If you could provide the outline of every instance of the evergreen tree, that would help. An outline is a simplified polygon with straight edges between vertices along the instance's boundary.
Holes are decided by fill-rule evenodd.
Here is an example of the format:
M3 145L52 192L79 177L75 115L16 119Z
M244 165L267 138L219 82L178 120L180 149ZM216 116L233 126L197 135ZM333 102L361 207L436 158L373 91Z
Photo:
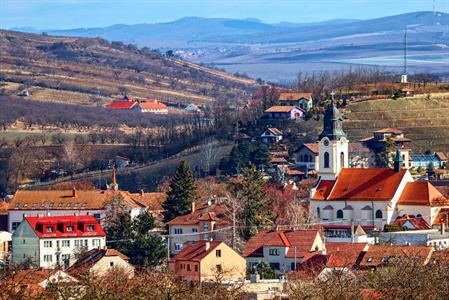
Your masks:
M262 143L258 143L255 149L252 153L251 158L251 162L258 168L261 166L267 166L270 162L270 153L267 145L266 145Z
M263 227L268 224L270 224L271 212L270 204L263 187L265 183L261 173L253 166L242 170L243 180L235 186L235 192L242 198L243 204L243 209L240 214L240 218L244 226L243 227L242 234L245 239L248 239L259 231Z
M177 170L175 174L170 183L169 191L167 194L167 200L164 202L163 207L165 211L164 214L164 221L167 222L171 220L180 215L188 213L191 209L191 204L199 197L196 184L190 167L187 162L183 160Z
M154 235L151 231L155 226L154 218L147 212L141 214L133 220L131 220L130 214L126 212L119 213L114 223L106 229L107 236L107 240L111 242L111 248L118 250L130 258L130 263L140 266L156 266L160 265L166 255L166 250L164 243L160 237Z

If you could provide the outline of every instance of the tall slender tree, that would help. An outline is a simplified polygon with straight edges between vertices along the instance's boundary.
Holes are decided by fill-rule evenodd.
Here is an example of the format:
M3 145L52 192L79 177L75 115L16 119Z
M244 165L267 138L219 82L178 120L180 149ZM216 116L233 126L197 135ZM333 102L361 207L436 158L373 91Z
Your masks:
M167 222L180 215L188 213L191 209L191 203L198 199L199 195L197 189L196 183L189 165L186 161L182 160L175 174L170 183L169 190L167 194L167 200L164 202L163 207L165 211L164 214L164 221Z

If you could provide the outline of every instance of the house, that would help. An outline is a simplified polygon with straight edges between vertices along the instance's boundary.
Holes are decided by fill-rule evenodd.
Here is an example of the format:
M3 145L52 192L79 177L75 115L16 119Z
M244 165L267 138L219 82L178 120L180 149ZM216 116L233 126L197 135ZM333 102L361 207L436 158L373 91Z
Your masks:
M343 269L345 268L351 270L358 267L364 255L369 249L370 245L366 243L332 243L326 242L326 253L328 257L326 264L326 268L337 269Z
M129 166L130 162L131 161L127 158L119 155L116 155L115 160L115 165L117 169L120 169Z
M196 204L192 203L191 213L176 217L167 223L169 232L170 236L171 234L169 249L171 254L176 254L186 245L194 243L201 240L208 240L212 238L215 240L225 240L229 233L230 232L223 231L209 232L222 228L228 227L231 223L230 215L231 209L225 204L218 200L211 200L207 203L200 204L196 209Z
M348 144L348 152L349 150L348 158L349 160L348 165L353 168L366 168L375 166L375 154L370 149L359 142L352 142ZM319 170L318 143L306 143L301 146L295 151L296 157L296 163L299 168L303 170Z
M409 246L387 245L371 245L368 249L361 262L360 263L359 268L362 270L371 270L387 265L389 261L393 258L403 258L416 259L424 265L430 261L432 254L434 250L432 246Z
M413 97L415 94L415 90L413 89L408 88L404 88L401 90L404 95L404 97Z
M102 276L119 269L130 277L134 276L134 267L128 262L129 258L115 249L99 248L95 248L82 254L82 256L67 269L66 272L75 278L88 273L98 276Z
M202 111L200 106L192 103L191 103L185 108L185 112L186 111L190 113L200 113Z
M79 281L62 270L38 268L36 269L30 268L32 269L27 269L21 270L15 273L7 279L9 281L8 285L8 291L2 290L3 294L6 298L1 299L7 299L8 292L16 296L19 292L24 298L22 299L40 299L45 289L52 285L56 285L60 286L63 285L76 286Z
M119 110L131 110L135 108L138 104L138 102L136 101L114 101L104 106L108 109Z
M147 113L164 114L168 114L168 110L167 106L163 103L162 103L155 99L149 99L145 101L138 102L138 104L133 107L136 111L138 111L142 113Z
M379 236L379 243L384 244L390 245L391 244L408 246L406 245L419 246L433 246L436 250L440 250L449 248L449 233L444 230L432 229L418 229L416 230L412 229L412 230L385 232L381 232Z
M9 254L9 244L11 243L12 239L12 234L8 232L4 231L0 231L0 262L2 262L6 260Z
M305 115L305 112L301 109L295 106L273 106L265 110L265 115L270 119L292 120L303 119Z
M312 93L287 92L283 92L279 94L279 97L278 101L280 105L294 106L298 106L300 108L305 111L309 111L313 108L313 104Z
M365 226L357 225L359 226L347 225L342 225L338 224L326 224L322 226L322 232L326 242L337 243L365 243L374 244L373 231L375 228L375 226Z
M449 200L442 195L430 182L415 182L409 171L403 168L402 157L398 149L394 161L394 168L348 168L348 141L342 127L342 118L335 105L330 105L326 110L324 121L324 129L320 136L320 141L318 145L319 157L319 181L316 187L311 190L310 213L316 216L323 222L333 222L338 221L340 225L368 225L382 228L387 224L392 224L399 215L407 214L422 217L429 224L433 224L440 209L449 207Z
M24 216L54 216L93 215L99 222L104 222L107 215L116 201L120 201L127 209L133 218L146 210L153 214L156 217L162 209L162 202L165 201L166 196L159 193L132 193L118 190L118 185L115 176L115 169L113 169L112 179L110 189L106 190L76 190L75 188L71 190L17 190L9 204L8 215L8 231L13 232L23 220Z
M261 231L248 240L243 251L243 256L245 257L248 269L251 270L258 264L263 261L278 273L283 274L295 270L300 263L304 261L309 257L315 254L324 252L325 246L321 235L318 229L312 229L308 230L270 230Z
M237 252L221 241L209 241L203 240L189 245L184 248L176 255L170 259L169 266L169 270L179 279L190 282L197 283L214 280L218 277L224 281L233 282L237 281L241 282L245 279L246 273L246 266L245 259L238 254Z
M263 143L270 144L276 144L280 142L283 138L283 134L279 129L275 128L267 128L261 135L261 140Z
M445 165L447 161L447 156L442 152L435 152L437 153L429 154L411 154L411 167L414 168L425 168L423 169L432 168L443 168Z
M274 166L285 166L289 164L288 160L286 158L282 157L272 157L270 161L270 164Z
M105 232L101 226L93 216L88 215L86 216L62 216L30 217L26 216L23 221L14 232L12 236L12 259L13 263L19 263L30 260L33 265L44 268L55 268L59 266L66 268L72 263L81 250L89 250L100 247L104 247L106 242Z
M395 150L398 151L402 158L402 168L411 168L410 159L410 146L411 140L405 137L403 131L395 128L384 128L374 131L372 136L361 139L359 141L375 153L379 153L383 152L388 145L392 143L395 147ZM392 167L395 151L389 153L388 158L388 162Z

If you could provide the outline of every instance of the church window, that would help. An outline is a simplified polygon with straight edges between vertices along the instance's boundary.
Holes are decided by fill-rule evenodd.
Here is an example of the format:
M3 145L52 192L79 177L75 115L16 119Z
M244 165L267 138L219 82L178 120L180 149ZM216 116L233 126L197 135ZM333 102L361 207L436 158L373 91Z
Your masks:
M338 210L336 214L336 218L338 219L342 219L343 217L343 211L342 210Z
M324 168L329 168L330 164L330 163L329 160L330 162L329 154L330 153L326 152L324 154Z
M344 167L345 163L345 157L344 152L341 152L340 155L340 161L341 165L339 166Z
M381 210L377 210L375 214L375 217L379 219L382 219L383 218L383 214Z

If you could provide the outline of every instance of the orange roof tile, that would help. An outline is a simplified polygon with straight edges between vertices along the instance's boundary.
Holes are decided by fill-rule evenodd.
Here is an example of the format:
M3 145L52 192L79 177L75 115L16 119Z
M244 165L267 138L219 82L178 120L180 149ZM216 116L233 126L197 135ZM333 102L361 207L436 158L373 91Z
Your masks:
M295 106L273 106L264 111L267 113L274 112L286 113L290 112L295 109L300 109Z
M363 256L364 252L366 252L369 247L367 243L331 243L327 242L326 245L326 252L328 256L328 260L325 266L332 268L343 267L347 267L351 268L358 264L361 260Z
M263 256L263 247L288 247L286 257L303 257L308 253L313 252L312 246L319 232L317 229L312 229L308 230L282 230L262 231L253 236L247 243L243 251L243 257L259 257Z
M431 225L439 225L443 223L444 224L446 224L449 217L449 208L440 208L437 215L434 220L433 224Z
M213 212L214 214L214 218L218 224L229 224L230 220L227 214L229 208L224 204L216 204L208 205L207 203L202 206L200 206L192 213L187 214L179 216L166 223L169 225L193 225L198 224L203 219L207 219L211 216L203 216Z
M440 193L433 185L428 182L409 182L405 187L397 204L406 205L417 205L434 206L438 206L449 205L449 200Z
M433 251L433 246L410 246L388 245L371 245L362 260L360 264L361 267L373 267L381 265L388 263L389 258L397 257L401 257L418 258L423 264L426 263Z
M287 92L285 93L280 93L279 97L279 101L287 101L298 100L303 98L308 99L312 97L312 93L294 92Z
M288 163L288 161L283 157L272 157L271 159L271 163Z
M400 184L407 170L403 169L396 173L393 169L387 168L342 168L337 178L331 192L327 197L323 197L323 192L312 197L313 200L362 200L385 201L392 199ZM329 186L329 182L325 182L323 187L321 183L317 186L317 192L325 188L327 193Z
M206 249L206 245L207 241L202 240L193 244L185 246L178 254L171 258L172 261L180 261L178 260L187 261L200 261L210 253L218 246L224 242L220 241L212 241L208 242L209 244L209 249Z
M146 102L141 102L139 103L139 107L142 109L161 110L163 110L167 109L167 106L163 103L159 102L156 100L150 100Z
M162 192L152 192L148 193L129 193L129 195L133 200L138 202L144 206L150 211L162 211L163 209L162 205L165 201L167 198L167 194Z
M301 149L303 147L307 148L308 149L312 152L316 154L318 154L319 150L319 146L318 143L306 143L304 144L300 147L299 147L297 151Z
M429 224L421 217L416 217L408 215L404 215L404 216L399 217L398 216L394 222L395 225L398 225L402 227L406 222L408 222L415 227L416 230L424 230L429 229L431 228Z
M330 194L335 183L335 181L333 180L321 180L312 198L312 200L326 200Z

